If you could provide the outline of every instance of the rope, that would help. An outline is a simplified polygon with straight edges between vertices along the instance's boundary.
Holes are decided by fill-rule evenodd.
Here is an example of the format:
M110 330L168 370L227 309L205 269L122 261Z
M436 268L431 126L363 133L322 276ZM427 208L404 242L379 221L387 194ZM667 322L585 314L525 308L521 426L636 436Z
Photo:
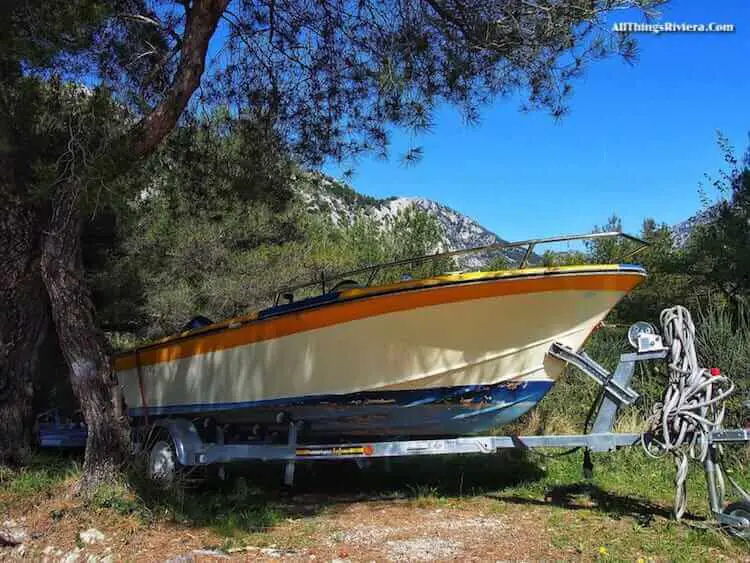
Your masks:
M671 453L674 457L677 470L675 480L676 488L674 514L679 521L687 509L686 482L690 459L703 462L709 453L709 435L711 431L721 426L725 413L725 402L734 389L734 385L728 377L699 366L695 345L695 328L689 311L680 305L662 311L660 318L665 345L669 348L669 382L661 402L654 405L653 413L647 420L650 430L641 437L643 448L648 455L655 458ZM722 472L717 462L716 467L717 485L723 498L724 484Z

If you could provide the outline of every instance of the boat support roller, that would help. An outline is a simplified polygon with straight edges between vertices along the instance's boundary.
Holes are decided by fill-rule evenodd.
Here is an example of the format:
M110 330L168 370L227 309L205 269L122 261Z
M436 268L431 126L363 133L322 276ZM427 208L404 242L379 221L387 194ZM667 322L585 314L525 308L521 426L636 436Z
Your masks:
M610 374L607 370L584 352L577 352L565 345L558 342L554 342L547 353L553 357L576 367L603 387L605 394L614 404L617 408L630 405L636 402L640 396L636 391L629 386L637 362L665 358L667 354L667 350L662 350L646 352L637 352L622 354L618 365L614 374Z

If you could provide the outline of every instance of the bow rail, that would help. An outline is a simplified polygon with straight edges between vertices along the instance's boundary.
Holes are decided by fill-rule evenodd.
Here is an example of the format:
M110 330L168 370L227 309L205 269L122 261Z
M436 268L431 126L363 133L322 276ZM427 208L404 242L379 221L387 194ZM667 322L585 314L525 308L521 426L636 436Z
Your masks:
M634 243L638 245L621 256L623 260L631 257L649 246L648 242L635 236L619 231L600 232L539 238L525 240L513 242L502 242L469 248L437 253L402 259L386 263L371 265L352 270L331 275L320 272L320 279L286 287L275 294L274 305L278 305L282 297L290 295L299 290L318 286L321 287L321 293L325 293L330 282L344 279L364 274L368 274L366 286L370 286L374 280L377 273L383 270L411 264L418 264L448 258L452 258L492 251L506 250L516 248L525 249L525 253L517 269L526 268L537 245L588 240L609 239L623 239Z

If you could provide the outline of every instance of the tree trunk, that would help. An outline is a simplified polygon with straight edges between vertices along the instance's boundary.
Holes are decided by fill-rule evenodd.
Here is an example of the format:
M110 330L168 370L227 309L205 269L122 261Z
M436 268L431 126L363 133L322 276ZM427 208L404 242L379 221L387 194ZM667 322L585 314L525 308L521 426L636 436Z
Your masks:
M91 492L97 485L115 478L127 455L129 443L129 425L126 417L117 415L120 411L114 391L117 385L101 334L96 323L90 290L86 283L81 250L82 211L79 200L85 189L84 179L73 178L58 186L48 232L43 236L41 266L42 275L47 291L60 347L70 369L72 388L81 405L88 428L88 436L84 464L84 474L78 490L84 494ZM229 0L195 0L187 10L180 60L171 84L160 103L108 150L113 164L106 173L98 178L98 182L106 182L126 171L133 161L146 156L155 150L163 139L175 126L200 81L205 68L205 59L209 44Z
M60 347L69 367L73 391L81 406L88 429L88 434L82 477L78 491L86 495L103 482L110 482L117 477L127 456L129 444L129 425L126 417L117 415L120 411L114 391L117 384L104 343L104 339L96 323L90 289L86 282L81 249L82 218L77 207L78 185L63 186L54 206L48 232L43 235L41 265L41 272L49 297L52 315Z
M47 332L49 320L49 307L39 268L40 251L38 234L40 217L39 211L28 204L12 189L12 174L9 163L4 162L0 174L0 263L0 464L22 464L27 461L31 442L33 388L39 366L40 349Z

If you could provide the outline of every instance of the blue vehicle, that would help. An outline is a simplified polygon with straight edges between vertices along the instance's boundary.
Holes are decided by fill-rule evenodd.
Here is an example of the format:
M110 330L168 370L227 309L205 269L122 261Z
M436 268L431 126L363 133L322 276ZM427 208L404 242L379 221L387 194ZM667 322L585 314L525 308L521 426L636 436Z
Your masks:
M44 448L58 448L67 449L86 448L87 429L81 410L76 411L69 417L64 417L58 409L54 408L39 414L36 419L35 434L38 445Z

